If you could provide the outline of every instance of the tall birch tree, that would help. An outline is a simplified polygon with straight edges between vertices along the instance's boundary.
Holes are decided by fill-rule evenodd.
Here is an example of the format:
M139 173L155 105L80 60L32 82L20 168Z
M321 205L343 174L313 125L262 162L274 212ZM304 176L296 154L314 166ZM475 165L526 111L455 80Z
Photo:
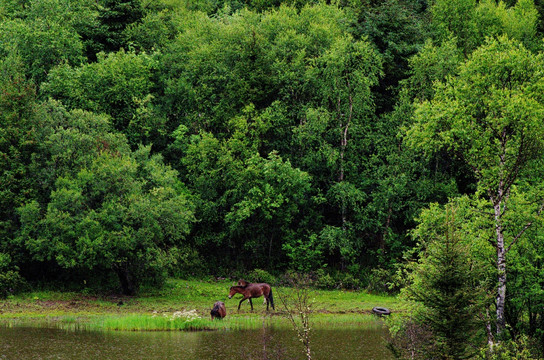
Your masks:
M494 229L493 245L496 249L497 284L496 289L496 333L500 336L505 327L505 303L507 287L507 254L533 223L535 214L540 215L544 206L544 193L535 190L541 187L544 156L544 127L542 123L544 116L544 62L542 56L533 54L522 45L505 37L489 41L473 54L459 69L458 75L436 85L434 98L430 101L421 103L416 110L415 122L408 132L408 142L429 152L445 149L464 161L472 170L477 182L476 196L487 201ZM512 209L508 204L514 191L531 191L533 203L526 206L535 210L518 229L509 228L505 222Z

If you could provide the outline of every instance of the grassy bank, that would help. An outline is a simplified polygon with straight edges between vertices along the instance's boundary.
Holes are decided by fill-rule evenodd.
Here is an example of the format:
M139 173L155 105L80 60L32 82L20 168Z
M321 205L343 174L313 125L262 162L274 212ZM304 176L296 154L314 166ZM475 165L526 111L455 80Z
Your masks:
M273 288L276 305L276 311L267 312L261 298L253 300L255 310L251 313L249 304L243 303L239 312L237 307L241 297L237 295L232 299L228 299L228 290L233 282L224 280L205 282L170 279L164 288L159 290L149 289L144 291L137 297L101 296L92 296L79 293L47 291L32 292L10 297L0 304L0 324L8 325L27 324L66 327L79 327L101 330L122 330L131 331L154 330L161 331L184 330L249 329L261 327L265 321L270 326L285 327L290 326L281 315L281 296L293 290L286 288ZM403 311L407 306L394 297L374 295L358 291L326 290L312 290L311 295L314 328L375 326L376 321L370 310L375 306L389 307L394 312ZM209 313L214 301L225 301L228 316L222 321L211 321Z

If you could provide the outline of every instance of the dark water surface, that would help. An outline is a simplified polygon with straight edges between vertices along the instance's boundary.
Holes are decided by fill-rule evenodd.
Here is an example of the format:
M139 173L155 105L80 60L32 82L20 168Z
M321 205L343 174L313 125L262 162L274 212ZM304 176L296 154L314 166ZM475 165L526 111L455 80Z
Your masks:
M264 328L256 330L244 330L197 332L106 332L27 327L0 327L0 359L18 360L29 359L197 359L207 360L224 359L305 359L302 345L291 330L283 329ZM361 330L313 330L312 345L313 359L319 360L346 359L392 359L390 352L386 349L384 339L384 330L378 328Z

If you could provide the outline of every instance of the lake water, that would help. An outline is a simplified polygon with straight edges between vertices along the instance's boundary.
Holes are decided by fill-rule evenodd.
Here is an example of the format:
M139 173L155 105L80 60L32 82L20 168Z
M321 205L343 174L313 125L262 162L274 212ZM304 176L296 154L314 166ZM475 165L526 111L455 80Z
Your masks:
M210 331L200 332L105 332L32 327L0 327L0 360L49 359L132 359L191 359L206 360L227 359L231 360L242 359L305 359L302 345L291 330L285 329L264 328L256 330ZM316 330L312 332L312 345L313 359L331 360L336 359L393 359L392 355L385 347L384 330L380 328L353 330Z

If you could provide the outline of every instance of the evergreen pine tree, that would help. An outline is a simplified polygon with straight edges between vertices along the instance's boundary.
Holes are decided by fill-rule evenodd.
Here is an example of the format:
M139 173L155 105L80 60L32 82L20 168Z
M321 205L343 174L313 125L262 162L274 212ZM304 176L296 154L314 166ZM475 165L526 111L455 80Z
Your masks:
M470 358L474 351L470 346L476 335L479 291L475 285L475 278L467 248L462 242L456 230L455 219L455 209L447 208L441 231L443 235L433 239L429 243L426 253L421 260L414 275L414 283L407 289L410 297L424 306L419 314L419 320L431 329L434 344L433 348L438 352L430 358L451 359L463 359Z

